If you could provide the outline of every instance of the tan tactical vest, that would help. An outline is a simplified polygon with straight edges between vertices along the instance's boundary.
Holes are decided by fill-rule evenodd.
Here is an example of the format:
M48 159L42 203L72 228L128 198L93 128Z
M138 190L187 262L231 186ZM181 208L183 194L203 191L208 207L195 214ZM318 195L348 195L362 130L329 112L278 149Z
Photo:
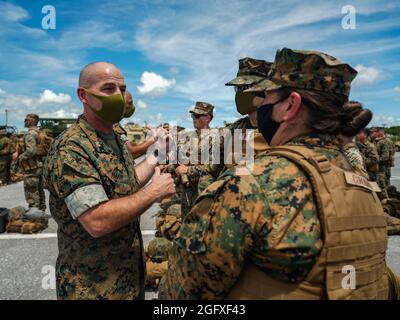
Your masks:
M323 233L324 244L321 253L314 266L304 281L297 283L289 283L272 278L256 266L248 264L244 268L237 282L226 299L388 299L388 279L385 255L387 244L386 222L383 211L377 196L373 191L367 179L355 173L345 171L329 162L325 156L315 154L312 150L299 146L274 147L266 152L270 155L285 157L300 166L310 179L313 189ZM350 273L346 272L346 266L353 266L355 271L355 289L349 288L347 280Z

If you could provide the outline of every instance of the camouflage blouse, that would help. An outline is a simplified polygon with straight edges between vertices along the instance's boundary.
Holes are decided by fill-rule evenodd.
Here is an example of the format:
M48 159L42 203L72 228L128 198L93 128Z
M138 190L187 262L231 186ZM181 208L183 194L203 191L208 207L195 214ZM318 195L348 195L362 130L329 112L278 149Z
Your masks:
M44 178L46 186L50 193L50 211L58 226L58 242L59 254L56 265L57 295L59 299L128 299L143 298L144 274L144 263L142 239L138 220L110 234L97 239L90 236L82 226L78 220L74 219L66 204L65 199L76 190L89 186L103 186L107 199L113 199L135 193L138 188L138 180L134 167L134 161L128 151L126 146L117 134L117 140L122 152L122 157L118 157L99 137L96 132L87 122L84 118L80 117L77 122L60 135L51 148L44 167ZM93 194L87 194L88 200L96 196Z
M252 174L238 175L239 167L229 169L200 195L194 207L185 219L169 254L169 270L161 282L160 297L170 299L223 299L235 283L246 261L250 261L274 278L284 281L296 283L304 279L313 266L322 248L321 227L310 181L298 166L285 158L260 154L256 160ZM331 163L347 170L353 170L334 138L327 135L314 134L294 139L288 145L303 145L328 158Z

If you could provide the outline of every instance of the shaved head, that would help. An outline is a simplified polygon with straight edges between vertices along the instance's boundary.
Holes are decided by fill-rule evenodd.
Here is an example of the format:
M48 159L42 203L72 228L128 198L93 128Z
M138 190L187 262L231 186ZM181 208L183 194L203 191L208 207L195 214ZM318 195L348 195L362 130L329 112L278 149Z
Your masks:
M92 62L84 67L81 71L79 78L79 87L90 88L95 84L103 80L109 76L113 76L124 78L119 70L114 64L107 62Z

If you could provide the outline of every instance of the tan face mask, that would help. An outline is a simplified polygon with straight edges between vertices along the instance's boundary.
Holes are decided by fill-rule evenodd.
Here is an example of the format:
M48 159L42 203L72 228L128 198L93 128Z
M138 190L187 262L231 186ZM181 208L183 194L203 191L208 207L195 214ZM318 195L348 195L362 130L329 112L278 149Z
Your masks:
M125 110L125 101L123 95L119 93L114 95L108 96L99 95L95 93L88 89L84 88L85 92L98 99L102 102L102 106L101 110L96 110L91 106L89 105L92 110L98 117L107 122L112 123L117 123L123 118Z
M258 108L253 105L254 95L251 93L247 92L237 91L235 95L235 99L237 110L240 114L245 115L257 110L257 109Z
M125 108L124 118L130 118L135 112L135 105L133 104L127 104L126 103Z

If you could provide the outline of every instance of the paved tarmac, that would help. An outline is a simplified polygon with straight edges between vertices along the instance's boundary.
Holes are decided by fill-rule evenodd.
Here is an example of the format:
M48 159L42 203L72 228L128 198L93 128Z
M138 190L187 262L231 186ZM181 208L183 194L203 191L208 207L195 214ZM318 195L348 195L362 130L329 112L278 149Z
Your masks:
M7 234L7 233L0 234L0 300L9 299L22 299L26 300L49 299L56 299L55 290L52 283L48 281L51 277L53 273L56 259L58 253L56 236L57 226L55 222L51 219L48 227L43 233L36 235ZM23 192L23 184L21 182L4 187L0 187L0 207L5 207L10 208L21 205L26 207ZM156 203L141 217L141 225L145 246L154 236L155 223L153 215L158 211L159 207ZM388 263L396 272L400 273L400 236L391 236L389 239L389 248L387 256ZM392 171L392 182L400 191L400 157L398 152L396 155L396 166ZM146 292L146 299L152 299L155 295L151 292Z

